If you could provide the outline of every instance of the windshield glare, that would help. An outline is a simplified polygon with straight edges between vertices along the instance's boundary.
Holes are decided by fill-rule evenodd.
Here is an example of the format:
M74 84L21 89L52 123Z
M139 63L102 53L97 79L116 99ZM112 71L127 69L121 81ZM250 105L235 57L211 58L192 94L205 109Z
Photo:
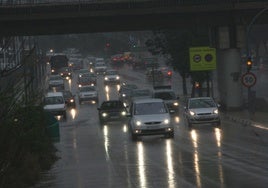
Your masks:
M144 115L157 114L161 114L168 113L168 112L163 102L154 102L152 103L141 103L135 104L134 109L134 115Z

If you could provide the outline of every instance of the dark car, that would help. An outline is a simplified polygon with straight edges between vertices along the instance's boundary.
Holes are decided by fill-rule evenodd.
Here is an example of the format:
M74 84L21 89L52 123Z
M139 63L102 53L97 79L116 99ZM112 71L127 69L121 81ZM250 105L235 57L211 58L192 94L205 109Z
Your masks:
M108 100L110 101L106 101L102 102L102 103L98 109L99 119L101 123L108 122L106 121L118 120L126 118L127 112L127 110L122 101L116 100Z
M71 79L72 77L72 71L70 67L64 67L59 69L59 74L65 79Z
M68 107L76 107L75 99L75 95L73 95L71 91L67 90L63 91L61 92L63 92L63 96L66 104Z
M168 86L154 86L153 97L154 98L159 98L163 100L166 104L170 112L170 113L174 113L178 114L179 112L179 107L180 109L179 102L179 96L176 95L174 90L170 86L166 85Z

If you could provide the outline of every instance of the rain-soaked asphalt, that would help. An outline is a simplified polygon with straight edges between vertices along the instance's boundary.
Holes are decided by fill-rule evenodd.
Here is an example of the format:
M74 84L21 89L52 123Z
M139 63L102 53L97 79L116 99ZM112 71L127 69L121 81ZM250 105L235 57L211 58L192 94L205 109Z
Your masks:
M264 130L259 130L239 125L224 119L220 129L209 125L199 126L189 130L183 120L182 115L173 117L175 128L175 134L174 139L168 139L161 136L151 136L143 137L135 142L130 139L126 122L114 122L101 126L98 119L97 104L87 103L79 105L77 101L77 109L69 109L67 120L60 120L60 141L56 143L59 159L50 171L44 173L44 177L34 188L150 188L186 188L190 187L217 188L232 188L268 188L268 132ZM126 67L120 70L122 80L136 84L140 87L152 87L150 82L147 82L143 71L134 71ZM117 98L117 85L105 89L102 82L104 77L98 76L98 85L100 101ZM181 83L174 79L170 82L178 93L181 89ZM70 83L66 83L74 94L77 89L75 78Z

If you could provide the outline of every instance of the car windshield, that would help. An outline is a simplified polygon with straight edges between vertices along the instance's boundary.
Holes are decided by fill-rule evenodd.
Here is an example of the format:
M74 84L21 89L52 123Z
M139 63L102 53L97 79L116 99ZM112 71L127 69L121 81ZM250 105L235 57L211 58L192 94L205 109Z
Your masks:
M66 72L70 71L69 67L64 67L59 70L62 72Z
M89 82L93 80L93 78L91 77L80 77L79 80L80 84L82 81L82 83L87 82Z
M96 91L95 87L82 87L81 89L80 87L80 92L85 92L92 91Z
M135 104L134 109L134 115L144 115L157 114L161 114L168 113L168 112L163 102L149 102L147 103L139 103Z
M116 71L108 71L107 70L106 75L117 75L119 73Z
M150 96L150 91L148 90L134 90L133 89L132 96L135 97Z
M96 62L95 67L100 67L105 66L105 63L97 63Z
M50 80L61 80L63 78L60 76L52 76L51 75Z
M110 109L119 108L123 108L124 106L122 102L118 101L108 101L103 103L102 102L101 109Z
M171 100L176 99L175 93L173 92L158 92L154 94L155 99L156 98L159 98L165 100Z
M61 104L64 103L63 98L59 96L55 96L53 97L45 97L44 101L45 105L57 104Z
M190 109L197 108L205 108L216 107L216 104L212 101L214 100L208 99L193 99L195 100L190 100L189 103L189 107Z

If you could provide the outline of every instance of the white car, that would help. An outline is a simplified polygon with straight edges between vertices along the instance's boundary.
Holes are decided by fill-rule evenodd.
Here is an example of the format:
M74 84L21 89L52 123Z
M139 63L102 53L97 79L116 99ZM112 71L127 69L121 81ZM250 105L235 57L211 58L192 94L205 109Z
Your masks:
M94 66L94 73L99 74L104 74L106 72L107 68L107 66L105 62L96 62Z
M194 98L189 98L184 109L185 111L184 110L185 117L189 127L192 127L193 124L215 124L219 126L221 123L219 111L219 104L218 104L210 97L198 97Z
M78 95L79 104L82 104L83 101L91 101L97 103L98 103L98 92L95 86L83 86L79 88Z
M55 88L65 89L64 88L64 80L61 75L57 75L59 74L55 75L50 75L49 82L49 87L50 89L54 87Z
M44 110L49 112L54 115L62 115L66 120L66 105L64 97L62 92L48 92L44 99Z
M107 70L105 73L104 79L104 83L105 85L114 84L120 84L120 78L119 74L117 70Z
M173 138L174 136L174 127L172 123L171 124L171 119L168 108L167 107L165 103L162 99L157 99L149 98L147 99L138 99L133 101L130 107L129 113L128 116L130 117L129 124L130 131L132 139L132 140L136 140L139 136L150 135L164 135L167 137Z

